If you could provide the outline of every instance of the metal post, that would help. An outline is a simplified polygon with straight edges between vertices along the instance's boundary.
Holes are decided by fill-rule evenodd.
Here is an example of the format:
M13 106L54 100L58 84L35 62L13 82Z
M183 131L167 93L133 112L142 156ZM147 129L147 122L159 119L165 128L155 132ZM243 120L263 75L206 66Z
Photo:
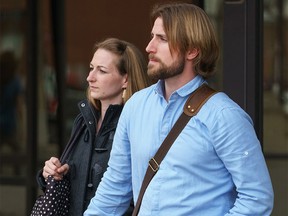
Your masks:
M258 137L262 144L263 134L263 80L262 70L263 60L262 54L263 42L262 26L263 20L262 16L263 10L263 2L256 0L224 0L224 13L223 56L224 61L223 66L223 90L248 113L254 122L255 129Z
M34 203L37 190L35 182L35 172L37 165L37 145L38 129L37 125L38 121L38 99L37 95L38 89L38 72L37 74L38 66L38 62L37 58L38 50L38 1L30 0L27 2L28 8L28 28L27 35L28 41L27 58L28 60L27 79L27 129L27 165L26 188L26 215L30 215L32 207Z

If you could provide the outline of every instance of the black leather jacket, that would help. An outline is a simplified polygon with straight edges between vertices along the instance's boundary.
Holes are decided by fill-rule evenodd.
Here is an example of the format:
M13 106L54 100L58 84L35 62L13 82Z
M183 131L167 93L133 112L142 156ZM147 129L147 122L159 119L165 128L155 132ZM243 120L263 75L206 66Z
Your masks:
M96 134L96 130L97 122L100 116L100 112L93 108L93 106L89 104L87 100L83 100L78 105L80 113L75 119L72 131L72 135L78 131L77 126L79 122L83 125L84 122L86 128L83 131L79 136L77 143L70 156L68 162L70 169L67 175L71 182L70 211L69 210L71 216L82 216L84 211L86 210L91 198L95 195L95 192L100 182L104 172L106 171L115 131L123 106L121 105L110 105L107 110L98 134ZM42 172L39 172L38 179L38 183L45 188L45 182L42 175Z

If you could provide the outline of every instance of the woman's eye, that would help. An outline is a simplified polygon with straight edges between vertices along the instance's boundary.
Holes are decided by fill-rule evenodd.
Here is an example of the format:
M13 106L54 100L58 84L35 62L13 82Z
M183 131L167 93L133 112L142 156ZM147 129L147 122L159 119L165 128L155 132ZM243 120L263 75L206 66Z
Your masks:
M101 69L99 71L102 73L107 73L107 72Z
M91 67L89 69L90 72L94 70L93 69L95 68Z

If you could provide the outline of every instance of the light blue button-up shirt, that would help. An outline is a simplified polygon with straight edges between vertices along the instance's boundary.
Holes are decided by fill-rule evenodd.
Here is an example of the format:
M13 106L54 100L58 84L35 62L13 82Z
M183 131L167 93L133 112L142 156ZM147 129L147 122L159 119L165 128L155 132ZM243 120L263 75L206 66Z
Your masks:
M267 167L262 153L260 144L256 136L251 119L245 112L224 93L217 93L209 99L196 116L191 119L176 140L163 160L157 173L150 183L144 195L139 213L140 216L165 216L169 215L178 216L206 216L241 215L266 216L270 215L273 205L273 191ZM173 93L167 103L163 96L163 81L138 92L126 103L118 123L108 168L98 188L96 193L84 215L122 215L129 204L133 192L134 201L136 202L149 160L152 158L182 112L185 103L191 92L201 85L205 80L198 76L191 81Z

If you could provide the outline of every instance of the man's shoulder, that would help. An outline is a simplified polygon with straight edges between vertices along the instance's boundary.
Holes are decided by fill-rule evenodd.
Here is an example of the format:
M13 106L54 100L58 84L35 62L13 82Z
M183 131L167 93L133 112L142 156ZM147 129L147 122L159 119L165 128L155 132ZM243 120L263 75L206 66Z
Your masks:
M200 120L202 122L206 122L208 125L210 121L210 123L213 124L219 121L219 118L223 120L224 121L228 119L229 120L234 116L238 116L241 118L249 118L246 112L235 102L226 94L222 92L219 92L214 95L205 103L200 111L197 116ZM227 118L230 116L231 118Z
M223 92L218 92L212 96L206 103L207 108L209 108L215 111L220 110L227 108L240 108L238 104L233 101L228 95Z
M203 121L209 121L211 120L214 121L216 117L217 118L220 113L225 112L225 110L241 110L240 106L236 103L226 94L222 92L218 92L212 96L203 106L197 115L199 119L206 119Z
M155 88L154 86L150 86L134 93L130 99L125 103L124 108L122 112L131 114L134 113L141 113L146 110L147 110L147 107L150 107L154 100L155 99L151 99L156 95Z
M136 92L135 92L129 100L133 101L134 99L134 101L141 100L141 99L149 97L151 94L151 93L155 94L155 84L154 84L150 86Z

